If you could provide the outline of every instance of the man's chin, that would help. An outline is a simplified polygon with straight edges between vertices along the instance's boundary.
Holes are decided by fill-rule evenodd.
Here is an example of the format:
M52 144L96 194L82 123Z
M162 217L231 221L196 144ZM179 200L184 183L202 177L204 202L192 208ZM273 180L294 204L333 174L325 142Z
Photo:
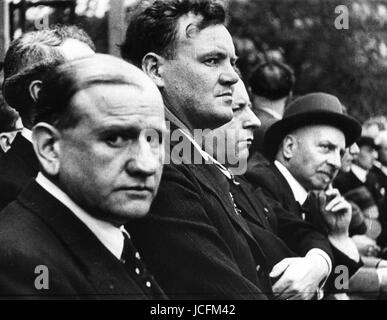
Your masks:
M137 219L145 217L148 213L150 209L150 202L146 201L132 201L130 204L117 207L112 211L111 212L111 216L113 220L118 221L122 224L124 224L129 221L133 219Z

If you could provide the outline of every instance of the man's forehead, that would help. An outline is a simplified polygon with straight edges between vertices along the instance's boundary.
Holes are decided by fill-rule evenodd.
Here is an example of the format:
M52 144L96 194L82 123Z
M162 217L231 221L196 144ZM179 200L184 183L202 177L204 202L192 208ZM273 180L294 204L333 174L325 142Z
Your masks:
M234 54L235 49L233 44L231 35L225 26L221 23L211 24L203 28L199 29L199 26L202 20L202 16L190 13L179 18L177 26L177 42L181 45L187 45L192 44L192 40L194 40L199 36L201 37L200 41L194 43L204 50L210 50L216 47L222 47L229 50L232 49Z
M79 91L73 98L73 103L74 103L82 108L90 111L97 110L106 114L114 115L143 114L144 116L149 115L158 115L163 118L163 111L164 105L160 94L156 88L149 88L136 84L97 84ZM93 109L87 108L92 106Z
M304 138L312 138L315 140L329 140L333 143L338 144L344 141L344 147L345 145L345 136L343 132L339 129L335 127L328 124L320 124L318 125L311 125L300 128L294 131L294 134Z

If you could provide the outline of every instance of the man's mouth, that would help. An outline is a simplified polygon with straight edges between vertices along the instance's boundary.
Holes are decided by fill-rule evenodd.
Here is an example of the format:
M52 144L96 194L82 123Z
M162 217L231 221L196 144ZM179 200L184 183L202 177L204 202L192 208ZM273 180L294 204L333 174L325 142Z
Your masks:
M118 188L118 190L131 192L136 193L144 193L148 192L152 193L154 192L154 188L149 186L137 185L135 186L130 186Z
M232 92L228 91L223 93L222 93L216 96L219 97L232 97Z

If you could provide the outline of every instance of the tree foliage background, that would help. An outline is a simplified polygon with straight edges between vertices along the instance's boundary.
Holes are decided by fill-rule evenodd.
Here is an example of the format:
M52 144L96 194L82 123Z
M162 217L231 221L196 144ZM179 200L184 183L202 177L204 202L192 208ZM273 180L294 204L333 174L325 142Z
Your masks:
M269 59L279 59L291 65L295 69L296 79L295 95L316 91L322 91L337 95L347 107L350 113L360 120L364 120L371 116L387 114L387 0L217 0L224 2L229 10L229 29L234 38L240 60L239 65L243 73L247 77L256 64ZM76 4L76 21L69 21L67 11L50 9L50 23L75 23L83 27L91 36L96 43L98 52L108 52L108 10L112 0L73 0ZM334 10L341 5L348 7L349 29L337 29L334 22L340 14ZM34 20L47 13L48 8L36 9L27 11L27 26L26 31L34 29ZM151 0L125 0L126 10L130 11L130 7L138 3ZM20 0L6 0L10 2L20 2ZM34 2L37 0L22 0Z
M337 96L347 107L349 112L360 120L376 115L387 115L387 0L359 0L355 1L341 0L230 0L228 3L230 15L229 20L229 29L234 37L240 60L240 68L247 77L255 65L268 59L279 59L291 65L295 69L296 79L295 95L316 91L328 92ZM341 5L348 7L349 29L336 29L335 22L341 13L335 13L335 8Z

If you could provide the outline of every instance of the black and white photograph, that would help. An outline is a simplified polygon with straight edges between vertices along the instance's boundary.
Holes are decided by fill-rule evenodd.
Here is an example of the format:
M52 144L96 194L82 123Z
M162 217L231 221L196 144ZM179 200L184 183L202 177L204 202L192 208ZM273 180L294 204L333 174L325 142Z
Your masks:
M145 315L144 319L246 318L243 301L266 300L387 300L387 0L0 0L0 300L138 300L131 308Z

